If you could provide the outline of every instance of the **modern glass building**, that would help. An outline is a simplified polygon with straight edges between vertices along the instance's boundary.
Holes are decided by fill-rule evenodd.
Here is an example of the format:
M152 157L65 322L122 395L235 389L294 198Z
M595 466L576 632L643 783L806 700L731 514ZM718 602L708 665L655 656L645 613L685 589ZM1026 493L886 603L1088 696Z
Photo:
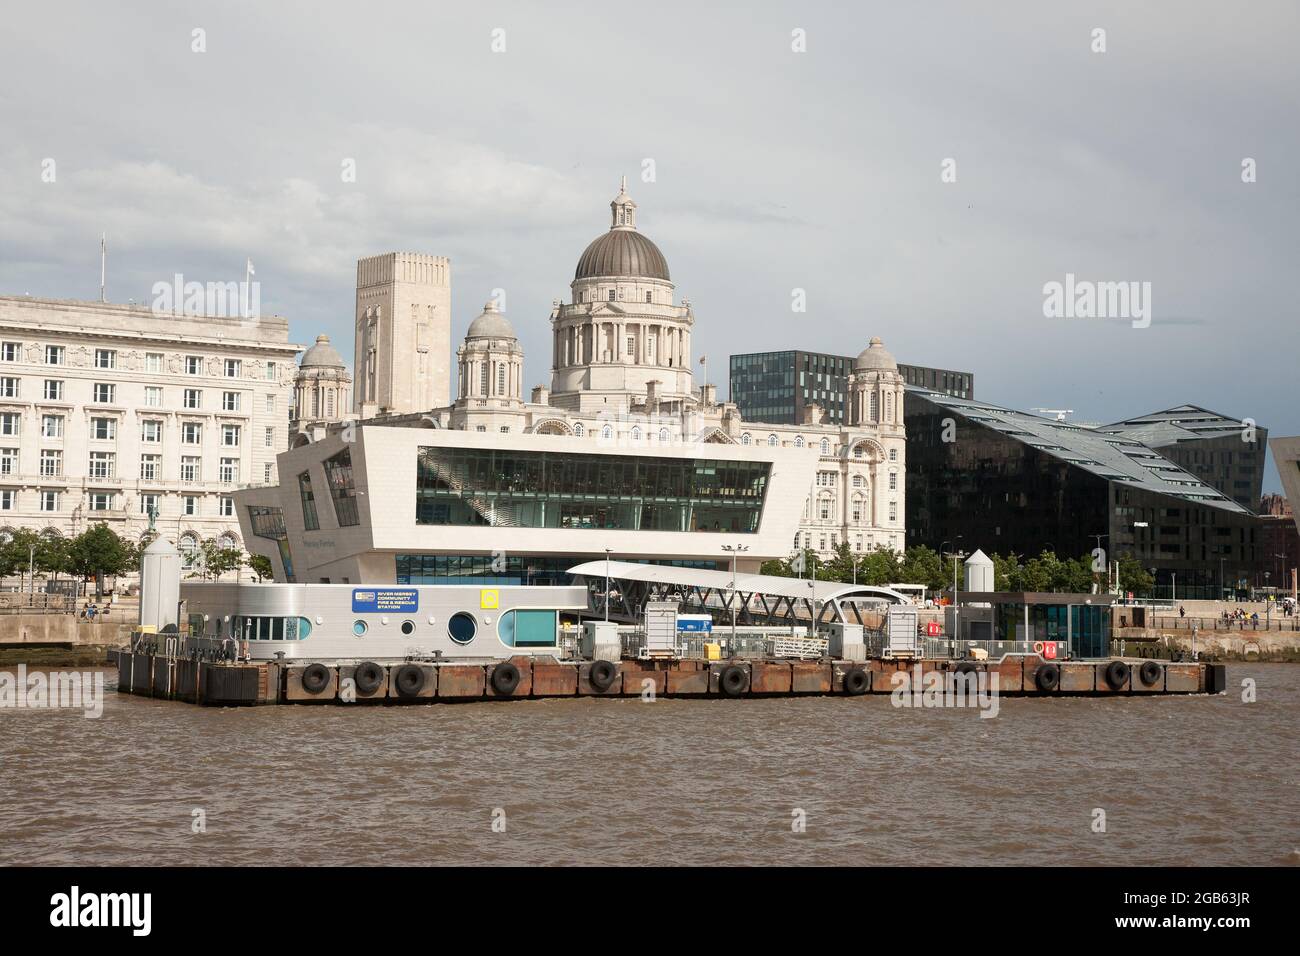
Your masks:
M1046 549L1074 557L1102 547L1110 561L1129 553L1155 574L1158 593L1184 599L1209 598L1253 584L1260 566L1259 518L1231 498L1134 439L910 386L905 397L908 466L906 485L908 545L1033 556Z
M1143 443L1253 512L1259 511L1267 447L1268 429L1192 405L1182 405L1102 427L1101 431L1134 439Z
M781 424L803 423L805 408L814 401L826 411L826 421L836 424L847 424L849 407L848 376L853 372L855 357L793 350L739 354L730 356L730 401L736 404L747 421ZM964 398L973 398L974 376L970 373L899 364L898 369L906 383L923 386Z

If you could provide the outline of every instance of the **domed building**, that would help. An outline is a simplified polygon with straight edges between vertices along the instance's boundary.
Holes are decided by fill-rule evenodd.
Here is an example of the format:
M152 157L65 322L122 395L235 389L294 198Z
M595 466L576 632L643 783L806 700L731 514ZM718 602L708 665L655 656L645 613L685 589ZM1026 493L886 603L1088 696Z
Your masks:
M637 205L628 194L624 177L618 194L611 202L610 230L592 241L581 254L571 284L571 303L556 302L552 311L553 345L551 404L574 412L607 410L632 405L634 398L652 394L660 410L680 412L695 402L691 369L691 330L695 320L688 303L677 304L666 258L654 242L637 230Z
M307 349L300 360L293 384L293 401L290 428L290 443L293 448L312 441L324 435L329 425L350 417L352 377L341 355L331 343L328 335L318 335L314 345Z
M499 309L496 300L490 300L484 305L482 313L470 323L463 343L457 352L459 384L451 416L451 428L462 427L467 423L466 412L476 412L473 425L478 430L509 431L519 430L520 416L523 412L522 387L524 354L511 323ZM482 412L508 413L499 420L485 421Z

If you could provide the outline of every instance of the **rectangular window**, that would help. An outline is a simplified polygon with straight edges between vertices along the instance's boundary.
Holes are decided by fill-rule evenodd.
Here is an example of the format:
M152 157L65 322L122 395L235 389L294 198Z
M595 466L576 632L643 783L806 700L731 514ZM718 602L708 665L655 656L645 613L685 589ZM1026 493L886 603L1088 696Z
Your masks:
M183 395L183 407L187 409L200 409L202 406L202 389L185 389Z
M16 377L0 377L0 398L15 399L19 397L19 379Z
M240 443L240 426L233 424L222 424L222 445L229 447L237 447Z
M88 475L92 478L105 479L115 477L115 453L111 452L92 451L90 454Z
M151 373L161 373L163 370L163 353L146 353L145 360L145 371Z
M116 430L117 420L113 418L99 417L91 418L91 438L97 440L113 440L116 436Z
M159 420L143 420L141 423L141 441L144 443L160 443L162 438L163 421Z
M46 438L59 438L63 437L64 431L64 416L60 415L42 415L42 436Z
M298 478L305 530L319 530L319 522L315 504L313 490L309 472L302 472Z
M0 361L9 362L15 362L19 361L21 353L21 343L8 341L0 345Z
M0 448L0 475L8 476L16 474L18 470L19 449L15 448Z
M62 451L55 449L42 449L40 463L40 476L45 477L56 477L62 475L63 471L62 464Z
M222 495L219 499L219 515L223 517L234 517L234 502L232 497Z
M180 477L182 482L189 483L194 483L200 481L201 469L201 458L196 456L182 456L181 461L181 470Z
M21 416L17 413L0 413L0 436L7 436L9 437L18 436Z
M0 511L9 511L14 509L16 500L16 492L12 489L0 489Z
M264 482L269 483L272 481L274 465L271 463L266 463L264 466Z
M182 511L185 516L194 516L198 514L198 497L190 495L182 497Z
M108 349L96 348L94 366L97 369L103 369L110 370L116 368L116 350Z
M154 454L141 455L140 464L140 480L153 481L160 479L161 469L161 456Z
M147 516L153 511L158 508L159 496L156 494L141 494L139 497L139 513Z
M241 403L241 396L240 392L224 391L222 401L222 409L225 411L239 411Z
M163 402L163 389L159 386L145 386L145 406L157 408L162 406Z
M350 448L343 451L327 459L323 462L327 485L334 507L337 522L340 527L359 525L359 518L350 453Z
M39 494L39 510L43 512L55 512L59 510L60 498L60 493L57 491L41 491Z
M236 378L240 377L242 365L241 360L237 359L228 358L224 360L224 375L228 378Z
M202 366L203 362L201 356L187 355L185 358L185 373L188 375L201 375L203 370Z
M276 362L271 361L266 363L265 370L265 379L268 381L276 381L278 374L278 366Z
M603 455L482 448L419 448L417 462L417 523L456 525L757 533L771 468L770 462L652 457L640 455ZM334 495L336 483L331 475L330 490Z
M219 480L223 483L235 483L238 479L238 459L230 458L221 458L219 468Z
M65 348L61 346L46 345L44 352L44 356L45 364L52 365L63 365L65 360Z
M48 380L44 380L43 397L45 401L62 401L64 393L64 382L61 380Z
M89 502L89 507L91 511L107 511L111 510L113 506L114 494L111 492L90 492L88 496Z
M276 410L276 396L269 394L265 396L265 409L267 413L274 413Z
M194 422L184 422L182 425L182 442L186 444L197 445L202 443L202 424Z
M112 403L115 399L115 385L110 383L95 383L93 387L93 401L96 403Z
M271 426L266 426L264 436L264 447L269 448L275 448L275 428Z

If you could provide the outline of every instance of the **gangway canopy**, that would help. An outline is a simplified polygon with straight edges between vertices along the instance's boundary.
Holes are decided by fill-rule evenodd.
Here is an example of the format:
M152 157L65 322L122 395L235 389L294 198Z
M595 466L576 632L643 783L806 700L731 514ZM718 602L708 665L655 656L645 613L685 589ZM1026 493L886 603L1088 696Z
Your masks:
M724 571L620 561L594 560L571 567L568 572L592 582L602 581L606 575L620 583L617 609L611 604L611 611L635 619L645 600L665 598L677 593L685 605L730 613L734 604L739 623L772 622L791 623L816 616L819 622L862 623L858 604L887 603L910 603L909 597L890 588L740 572L733 577L730 571Z

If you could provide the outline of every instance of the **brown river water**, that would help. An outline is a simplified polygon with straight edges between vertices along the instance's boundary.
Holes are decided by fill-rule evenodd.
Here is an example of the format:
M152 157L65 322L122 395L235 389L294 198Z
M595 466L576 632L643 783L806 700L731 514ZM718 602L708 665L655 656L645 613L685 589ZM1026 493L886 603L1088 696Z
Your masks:
M1122 864L1297 865L1300 855L1295 798L1300 779L1300 666L1229 664L1227 696L1090 699L1002 699L997 718L981 720L977 710L894 709L888 697L713 700L580 699L390 707L296 706L217 710L116 694L111 672L102 718L85 720L78 711L0 709L0 864ZM1257 703L1241 702L1241 679L1257 681ZM1094 808L1105 810L1106 833L1093 832ZM796 809L805 812L806 831L791 831ZM207 832L193 833L194 810L202 810Z

